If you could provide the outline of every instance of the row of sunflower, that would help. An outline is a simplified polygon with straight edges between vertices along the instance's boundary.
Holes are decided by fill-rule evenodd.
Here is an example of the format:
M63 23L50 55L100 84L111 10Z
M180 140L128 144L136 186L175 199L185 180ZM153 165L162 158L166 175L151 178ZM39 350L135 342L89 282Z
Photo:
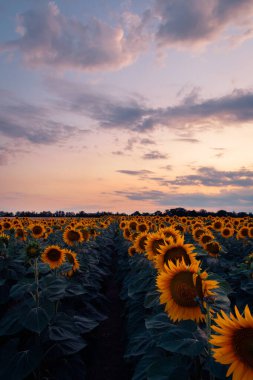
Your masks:
M119 253L128 250L129 258L127 263L121 253L121 262L123 286L122 296L126 304L127 329L129 338L125 357L136 365L133 380L178 379L224 379L228 376L234 380L251 380L253 376L253 353L252 349L253 335L252 297L253 291L252 277L253 267L252 241L253 233L253 221L249 218L223 218L137 217L133 218L125 217L120 222L122 237Z
M9 378L10 380L51 378L68 379L72 378L74 373L76 379L83 379L88 361L90 334L99 323L106 318L103 305L104 297L101 291L103 282L106 277L110 272L109 267L112 253L111 243L115 228L110 218L95 219L55 218L41 219L37 218L5 218L0 221L0 301L1 305L0 318L0 378Z

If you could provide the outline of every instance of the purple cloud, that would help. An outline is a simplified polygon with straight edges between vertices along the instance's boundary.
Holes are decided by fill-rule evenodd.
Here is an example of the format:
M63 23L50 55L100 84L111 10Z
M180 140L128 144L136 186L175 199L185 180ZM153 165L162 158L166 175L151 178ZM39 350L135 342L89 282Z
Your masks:
M148 160L153 160L164 159L168 158L168 155L160 153L159 151L150 151L152 152L145 153L142 157L143 159Z
M192 47L195 45L206 44L213 41L227 29L228 25L246 27L246 31L250 24L253 13L253 4L252 0L243 0L239 1L235 0L179 0L175 1L171 0L156 0L154 10L159 20L156 33L156 40L159 46L171 46L175 45ZM244 40L247 37L244 30ZM249 38L252 36L250 32Z
M148 37L144 29L143 21L136 15L128 14L123 21L124 26L113 27L101 21L94 18L85 24L74 18L64 16L54 2L49 2L48 6L43 8L30 10L18 15L18 22L17 31L20 35L19 39L12 40L0 45L0 51L11 51L20 50L27 65L34 68L43 66L52 68L75 69L90 71L119 69L130 64L136 60L140 53L146 49Z

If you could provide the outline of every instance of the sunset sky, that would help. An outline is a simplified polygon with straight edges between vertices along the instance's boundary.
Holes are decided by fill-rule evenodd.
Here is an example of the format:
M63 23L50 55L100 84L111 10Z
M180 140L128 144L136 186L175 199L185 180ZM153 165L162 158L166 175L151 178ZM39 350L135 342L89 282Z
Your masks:
M123 212L163 210L176 207L199 210L253 211L253 0L61 0L52 2L44 0L0 0L0 211L43 210L85 211L89 212L104 211Z

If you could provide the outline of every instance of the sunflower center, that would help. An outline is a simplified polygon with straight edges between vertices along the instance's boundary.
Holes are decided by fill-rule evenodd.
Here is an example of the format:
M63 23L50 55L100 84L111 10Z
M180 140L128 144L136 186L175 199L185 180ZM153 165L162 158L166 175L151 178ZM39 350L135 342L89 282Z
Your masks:
M33 228L33 234L38 235L42 233L42 229L41 226L36 226L34 227Z
M253 368L253 328L243 328L236 330L233 337L233 345L236 353L243 363Z
M164 263L169 264L167 263L171 260L175 265L177 260L182 260L183 257L184 259L184 260L187 265L191 264L191 261L188 255L183 247L175 247L167 249L167 250L164 256Z
M246 228L242 228L244 229L240 229L242 230L240 231L242 236L247 237L248 235L248 229Z
M71 241L78 241L80 238L79 232L71 230L69 231L68 232L68 239Z
M152 243L152 250L155 255L160 253L158 251L158 250L160 247L160 245L164 245L164 240L162 239L156 239L158 240L154 240Z
M61 257L61 251L58 250L54 248L53 248L49 250L47 254L48 259L51 261L58 261Z
M210 242L212 239L213 238L209 235L203 235L201 238L202 243L205 243L203 244Z
M145 232L147 230L147 226L144 224L140 224L138 227L139 231L141 232Z
M198 275L196 281L196 286L194 285L193 280L193 274L190 272L180 272L172 279L171 284L171 291L172 297L176 303L180 306L185 307L195 307L198 305L194 299L198 296L199 298L203 299L202 282L201 278Z
M213 254L218 255L219 251L219 244L218 246L217 242L212 242L207 244L207 248L208 252Z

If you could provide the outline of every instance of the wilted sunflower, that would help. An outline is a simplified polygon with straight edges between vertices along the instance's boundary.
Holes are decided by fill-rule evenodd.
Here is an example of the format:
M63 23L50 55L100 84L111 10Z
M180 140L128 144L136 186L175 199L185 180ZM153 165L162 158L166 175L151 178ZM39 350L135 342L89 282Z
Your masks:
M86 229L80 229L81 232L83 237L83 241L85 241L85 242L89 240L90 238L90 234L88 230Z
M48 263L51 269L53 269L57 268L61 266L65 260L65 255L64 250L60 247L56 245L52 245L47 247L42 254L41 258L43 262Z
M148 234L146 242L146 250L147 256L149 260L153 260L155 256L159 254L160 253L158 250L161 246L165 245L166 238L162 231L156 231L158 232Z
M145 244L147 240L147 233L145 232L138 234L134 242L134 246L137 252L140 253L145 253L146 249Z
M63 239L65 243L72 246L76 243L79 243L83 241L84 239L82 234L80 231L73 229L65 229L64 233L63 234Z
M249 309L247 304L244 311L244 318L235 305L235 317L231 312L229 317L222 311L214 321L216 322L217 326L212 326L212 329L220 335L211 335L210 343L220 348L213 348L214 356L215 360L222 364L230 365L226 375L228 378L232 373L232 380L253 380L253 317Z
M160 298L160 303L165 305L165 310L173 322L177 321L190 319L199 322L205 320L205 315L203 314L200 306L196 299L198 297L203 306L206 307L206 303L204 301L204 297L214 296L212 290L218 286L217 282L213 280L208 280L208 274L205 272L200 273L199 263L197 262L187 266L184 261L179 262L178 260L176 264L169 260L168 265L164 265L164 271L159 274L157 278L157 287L161 293Z

